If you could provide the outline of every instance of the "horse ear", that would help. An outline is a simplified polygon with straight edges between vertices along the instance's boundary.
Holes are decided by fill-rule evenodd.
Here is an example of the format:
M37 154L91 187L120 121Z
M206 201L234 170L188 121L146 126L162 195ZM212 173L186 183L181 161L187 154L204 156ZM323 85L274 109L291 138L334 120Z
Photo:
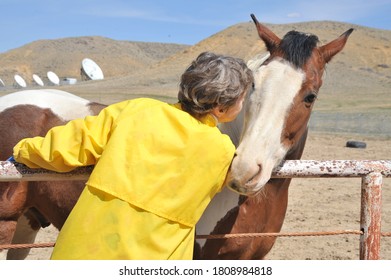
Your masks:
M259 23L254 14L251 14L251 18L252 18L256 26L259 36L264 42L268 51L272 53L277 49L281 41L281 39L265 26L260 23Z
M335 55L343 49L346 43L349 36L353 31L355 29L351 28L345 32L340 36L336 39L319 48L320 51L326 63L328 63L332 58Z

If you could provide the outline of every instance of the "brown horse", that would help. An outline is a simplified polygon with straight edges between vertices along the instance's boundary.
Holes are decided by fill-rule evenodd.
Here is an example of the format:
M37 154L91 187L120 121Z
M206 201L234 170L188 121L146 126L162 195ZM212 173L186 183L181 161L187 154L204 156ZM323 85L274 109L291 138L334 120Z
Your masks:
M272 170L284 160L300 159L306 142L308 123L312 109L322 83L322 76L326 65L344 46L353 29L347 31L338 38L325 45L317 47L318 40L316 36L293 31L289 32L281 39L265 26L259 23L253 14L251 15L260 36L270 55L248 63L254 72L255 82L253 92L248 95L243 113L235 122L220 126L221 130L229 135L237 145L236 156L233 160L227 185L239 194L226 190L216 196L197 225L197 232L202 234L245 233L264 233L280 231L285 217L288 199L288 189L291 179L271 179ZM263 237L261 238L209 239L204 243L197 258L208 259L263 259L271 249L276 239L275 237Z
M51 223L57 228L61 228L83 189L85 182L75 181L55 181L51 182L0 182L0 244L19 243L33 243L37 233L41 227ZM93 103L63 91L53 90L28 90L18 92L0 97L0 160L5 160L12 154L13 146L20 140L27 137L44 136L48 130L54 126L63 124L72 119L97 114L105 105ZM30 250L8 250L7 259L24 259Z

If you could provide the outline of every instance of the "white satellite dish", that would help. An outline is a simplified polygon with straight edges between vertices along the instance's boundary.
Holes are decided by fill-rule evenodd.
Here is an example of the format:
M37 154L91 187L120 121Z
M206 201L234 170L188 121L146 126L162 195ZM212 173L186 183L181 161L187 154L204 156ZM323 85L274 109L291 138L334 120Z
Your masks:
M58 76L53 72L52 71L48 71L47 74L47 78L48 76L49 81L55 85L59 85L60 84L60 80Z
M0 85L1 87L5 87L5 83L1 80L3 79L0 79Z
M38 75L34 74L32 75L33 79L37 85L42 86L44 86L44 84L42 80Z
M20 75L16 74L15 76L14 74L14 79L18 86L24 88L27 86L26 82L25 81Z
M99 80L104 79L104 76L102 71L100 67L92 60L88 58L86 58L82 60L82 70L89 79L94 80Z

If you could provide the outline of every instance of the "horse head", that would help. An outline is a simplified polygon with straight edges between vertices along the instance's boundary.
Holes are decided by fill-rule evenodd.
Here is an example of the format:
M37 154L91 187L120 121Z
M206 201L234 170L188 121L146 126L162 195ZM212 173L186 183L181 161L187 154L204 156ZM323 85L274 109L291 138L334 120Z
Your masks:
M353 29L348 30L336 39L322 46L317 46L318 38L314 35L301 33L296 31L290 31L281 39L265 26L257 21L255 16L251 15L261 39L265 44L270 55L258 63L249 64L253 69L255 82L252 92L248 94L243 112L243 121L240 139L227 180L227 186L243 195L253 195L259 192L270 179L273 169L285 159L306 135L310 115L322 83L322 77L326 65L336 54L342 50Z

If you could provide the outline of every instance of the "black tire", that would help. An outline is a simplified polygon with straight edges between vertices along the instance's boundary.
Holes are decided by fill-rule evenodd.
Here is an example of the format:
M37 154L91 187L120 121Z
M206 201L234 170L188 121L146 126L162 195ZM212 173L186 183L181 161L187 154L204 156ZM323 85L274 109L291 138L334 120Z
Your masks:
M366 144L365 142L357 141L347 141L346 143L346 147L353 148L358 148L365 149L367 145Z

